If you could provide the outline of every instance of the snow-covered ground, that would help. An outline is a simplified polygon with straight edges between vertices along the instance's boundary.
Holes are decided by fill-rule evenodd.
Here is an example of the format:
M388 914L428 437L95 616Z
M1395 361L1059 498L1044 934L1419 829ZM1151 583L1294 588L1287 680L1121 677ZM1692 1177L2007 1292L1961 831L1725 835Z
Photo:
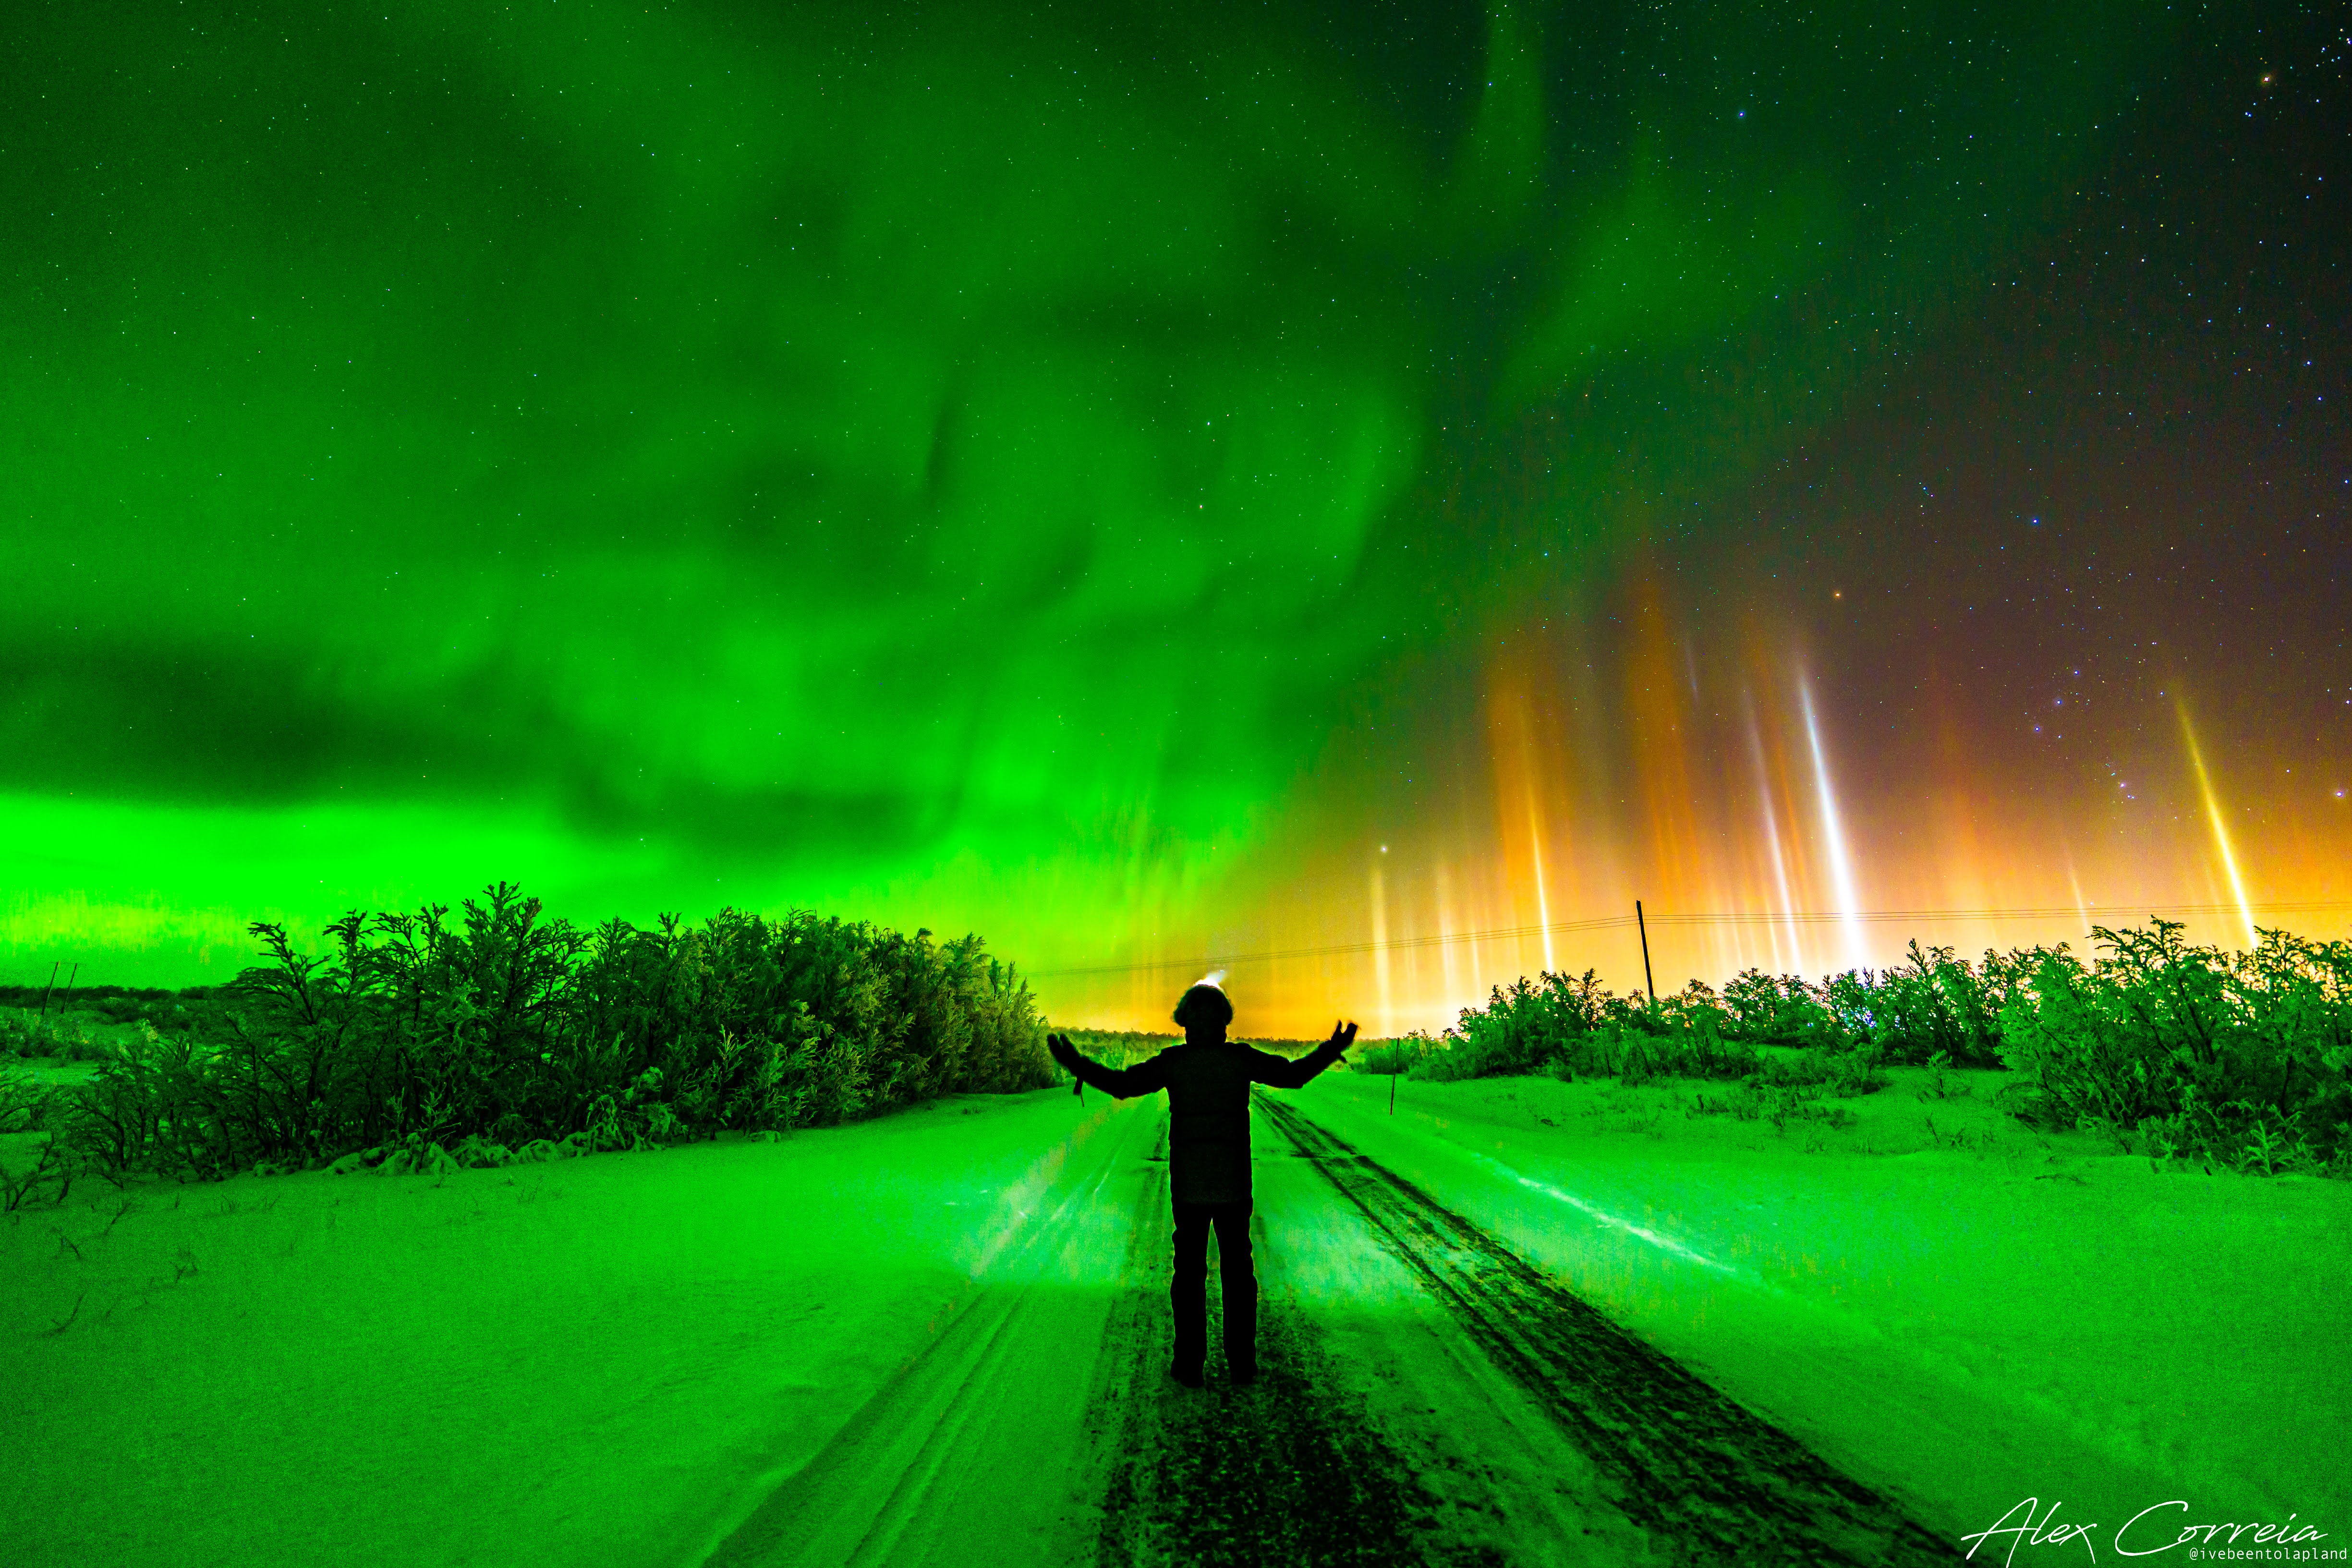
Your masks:
M2109 1532L2134 1510L2179 1497L2194 1520L2285 1518L2352 1541L2344 1471L2352 1402L2335 1363L2352 1326L2352 1190L2340 1184L2162 1174L2082 1139L2037 1140L1969 1100L1919 1100L1907 1076L1841 1130L1685 1115L1693 1089L1523 1080L1402 1085L1333 1073L1285 1100L1306 1131L1260 1114L1258 1230L1270 1370L1258 1389L1177 1390L1163 1382L1166 1221L1160 1106L1053 1092L961 1099L857 1127L439 1178L315 1175L76 1195L0 1227L0 1384L13 1440L0 1500L12 1560L64 1563L611 1563L1235 1560L1626 1562L1695 1552L1626 1489L1624 1464L1580 1449L1558 1343L1498 1340L1457 1288L1531 1264L1514 1298L1534 1312L1562 1285L1767 1424L1726 1440L1751 1456L1779 1430L1881 1499L1852 1540L1905 1521L1948 1543L2032 1496ZM1234 1484L1267 1500L1241 1517L1201 1501Z
M1079 1116L1066 1093L958 1100L849 1129L444 1177L255 1178L116 1194L80 1189L66 1210L26 1214L0 1232L0 1315L15 1462L0 1479L0 1531L38 1563L331 1563L375 1556L425 1563L670 1563L695 1559L763 1487L799 1469L982 1289L1025 1265L1017 1243L1072 1160L1101 1162L1096 1142L1138 1135L1097 1100ZM1113 1249L1090 1294L1108 1303L1119 1256ZM1088 1228L1120 1223L1108 1205L1071 1219Z
M2335 1182L2163 1173L2085 1136L2041 1137L1983 1106L2000 1074L1951 1074L1978 1093L1961 1100L1920 1099L1927 1074L1897 1070L1894 1089L1843 1103L1859 1120L1847 1131L1686 1116L1695 1086L1566 1085L1538 1078L1402 1087L1391 1117L1382 1080L1334 1079L1312 1109L1319 1119L1384 1164L1441 1194L1627 1326L1857 1476L1913 1500L1917 1516L1953 1533L1982 1529L2023 1497L2064 1501L2059 1519L2118 1524L2148 1504L2186 1497L2200 1519L2324 1519L2337 1545L2352 1542L2352 1383L2339 1369L2352 1319L2352 1189Z

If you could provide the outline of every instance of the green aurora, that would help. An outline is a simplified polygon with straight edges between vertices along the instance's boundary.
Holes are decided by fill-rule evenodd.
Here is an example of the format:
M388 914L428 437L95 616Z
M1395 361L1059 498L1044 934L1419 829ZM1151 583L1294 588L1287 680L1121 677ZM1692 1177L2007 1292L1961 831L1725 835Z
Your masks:
M1641 549L1717 547L1737 536L1719 508L1904 373L2114 142L2116 123L2176 59L2173 13L2124 5L1729 7L1270 8L625 8L566 1L485 15L467 5L43 8L18 19L0 118L7 272L5 791L15 967L78 958L89 980L214 980L244 960L242 921L446 898L511 876L576 916L791 905L984 934L1033 965L1136 951L1160 932L1249 930L1248 892L1412 795L1397 756L1434 755L1491 640L1541 612L1596 602Z

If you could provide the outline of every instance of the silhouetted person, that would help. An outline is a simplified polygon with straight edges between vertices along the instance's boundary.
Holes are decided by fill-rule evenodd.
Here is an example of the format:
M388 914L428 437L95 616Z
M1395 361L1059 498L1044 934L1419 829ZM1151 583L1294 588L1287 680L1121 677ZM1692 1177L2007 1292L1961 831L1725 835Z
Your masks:
M1082 1081L1124 1100L1166 1089L1170 1098L1169 1160L1174 1217L1174 1275L1171 1289L1175 1343L1172 1376L1189 1387L1202 1386L1206 1355L1207 1241L1213 1226L1219 1249L1224 1350L1230 1376L1237 1384L1250 1384L1256 1375L1255 1340L1256 1294L1248 1230L1252 1204L1248 1097L1252 1081L1282 1088L1299 1088L1339 1058L1356 1037L1355 1024L1336 1026L1332 1037L1304 1058L1290 1060L1225 1038L1234 1007L1220 987L1204 982L1186 991L1174 1014L1187 1039L1131 1068L1115 1070L1083 1057L1065 1036L1048 1037L1054 1058Z

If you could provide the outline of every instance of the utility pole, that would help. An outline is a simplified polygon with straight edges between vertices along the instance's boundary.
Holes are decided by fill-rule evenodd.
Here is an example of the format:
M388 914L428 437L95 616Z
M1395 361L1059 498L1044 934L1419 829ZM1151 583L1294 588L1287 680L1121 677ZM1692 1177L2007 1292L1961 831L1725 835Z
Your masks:
M58 971L62 967L62 960L53 962L53 971L51 980L45 988L39 1010L39 1017L45 1021L47 1005L54 988Z
M1653 1008L1656 1006L1656 996L1649 951L1646 940L1646 928L1641 900L1636 900L1637 928L1640 932L1644 968L1645 981Z

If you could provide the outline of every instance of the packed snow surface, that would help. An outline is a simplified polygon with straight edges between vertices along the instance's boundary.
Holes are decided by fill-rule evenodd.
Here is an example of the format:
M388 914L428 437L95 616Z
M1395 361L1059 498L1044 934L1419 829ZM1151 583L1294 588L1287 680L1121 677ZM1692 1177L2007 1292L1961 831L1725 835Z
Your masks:
M2352 1321L2352 1187L2151 1169L2088 1139L2039 1137L1970 1103L1920 1100L1903 1076L1840 1130L1691 1115L1692 1088L1516 1080L1399 1085L1334 1072L1255 1111L1264 1381L1184 1391L1165 1379L1168 1235L1163 1104L1052 1092L961 1099L845 1129L439 1176L310 1176L77 1191L63 1209L19 1211L0 1232L0 1322L13 1461L0 1482L0 1531L15 1562L67 1563L495 1563L1725 1561L1749 1542L1787 1560L1906 1562L1951 1556L2028 1497L2108 1539L2132 1513L2179 1498L2168 1521L2287 1520L2351 1542L2352 1384L2338 1365Z

